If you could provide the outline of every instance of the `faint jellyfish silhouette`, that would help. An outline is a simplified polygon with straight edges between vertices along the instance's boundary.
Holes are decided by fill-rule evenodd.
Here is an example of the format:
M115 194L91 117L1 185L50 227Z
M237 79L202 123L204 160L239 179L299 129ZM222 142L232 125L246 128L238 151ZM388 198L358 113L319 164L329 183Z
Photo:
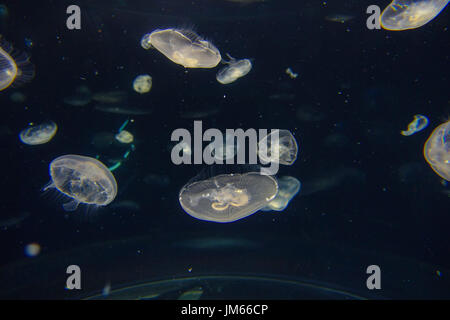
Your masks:
M235 136L232 134L226 134L225 139L221 144L215 141L205 147L205 152L210 152L215 159L224 161L235 157L235 155L239 152L240 146L238 139L235 139Z
M277 193L278 189L278 185L276 181L273 177L256 173L248 173L244 174L226 174L213 177L209 179L187 184L181 190L179 196L179 201L184 211L193 217L202 220L225 223L235 221L248 216L256 212L273 200Z
M380 17L380 22L382 27L387 30L395 31L399 31L418 28L426 24L436 17L445 7L448 4L449 0L393 0L383 11Z
M230 60L226 61L222 59L222 63L223 62L229 65L219 70L216 76L217 81L223 84L227 84L231 83L244 76L250 71L252 67L252 63L249 59L245 59L237 60L228 54L227 55Z
M141 94L142 94L146 93L150 91L152 87L152 78L150 75L146 74L142 75L137 76L133 82L133 87L135 91Z
M19 86L24 83L31 81L34 76L34 66L30 63L28 54L23 53L17 54L13 49L12 45L4 40L0 38L0 91L4 90L12 85L15 87Z
M295 161L297 157L298 150L298 146L296 141L294 137L289 130L280 130L272 130L271 133L261 139L258 143L258 155L261 161L268 162L277 162L284 165L292 165Z
M450 182L450 120L438 126L431 134L427 140L424 146L424 155L425 159L434 171L442 178Z
M145 49L155 48L172 61L185 67L186 68L214 68L221 60L221 56L219 50L211 43L205 40L191 30L183 29L158 29L148 34L144 35L141 40L141 46Z
M19 135L20 140L25 144L30 145L37 145L44 144L50 141L55 135L57 131L57 125L53 121L49 121L38 125L28 127L22 130Z
M192 154L192 150L191 145L184 141L182 141L173 146L172 150L175 150L174 153L179 154L182 152L183 156L184 155L190 156Z
M270 202L269 202L267 206L261 209L263 211L283 211L287 207L289 203L293 198L300 191L301 185L299 180L293 177L289 176L285 176L277 178L278 186L278 193L276 197Z
M45 191L50 188L55 188L63 194L73 199L63 205L64 211L75 211L80 203L99 206L105 206L113 201L117 193L117 184L115 178L105 165L99 161L90 157L75 155L64 155L55 159L50 163L49 172L52 180L43 190Z
M408 126L408 130L402 130L401 133L404 136L409 136L413 134L422 130L427 127L428 123L429 122L427 117L419 114L415 115L413 120Z

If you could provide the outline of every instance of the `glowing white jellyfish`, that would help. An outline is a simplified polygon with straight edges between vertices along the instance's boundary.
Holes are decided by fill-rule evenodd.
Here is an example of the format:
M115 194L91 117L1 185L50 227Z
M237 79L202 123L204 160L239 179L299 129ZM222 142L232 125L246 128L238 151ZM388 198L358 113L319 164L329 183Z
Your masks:
M29 56L24 53L19 54L13 50L13 47L7 42L3 40L0 35L0 91L6 89L12 85L17 86L30 81L34 76L34 67L29 61Z
M25 144L30 145L37 145L44 144L50 141L55 135L57 131L57 124L52 121L51 121L36 125L30 126L22 130L19 135L20 140Z
M52 181L44 189L44 191L53 187L63 194L71 198L71 201L64 203L63 208L67 211L72 211L76 210L79 204L83 203L88 205L105 206L113 201L117 193L117 184L115 178L105 165L99 161L90 157L75 155L64 155L53 160L50 164L49 170Z
M237 153L239 152L240 146L238 139L237 140L233 134L226 134L225 141L215 141L210 144L205 148L204 153L209 152L216 160L222 161L234 158Z
M399 31L418 28L426 24L436 17L445 7L449 2L449 0L393 0L383 11L380 18L381 25L384 29L394 31Z
M245 174L231 174L215 176L209 179L190 183L184 186L180 192L179 196L179 200L182 207L188 214L197 219L222 223L231 222L244 218L256 212L265 206L274 199L278 191L278 185L275 179L267 175L261 175L257 173L249 173Z
M424 156L426 160L433 170L442 178L450 182L450 120L438 126L431 134L426 142L424 146Z
M141 46L145 49L155 48L172 61L185 67L186 68L214 68L221 60L221 56L219 50L211 43L201 37L191 30L183 29L171 29L162 30L158 29L150 33L143 36L141 40Z
M298 150L298 146L296 140L289 130L276 130L272 130L271 133L261 139L258 143L258 155L260 160L267 163L270 162L274 162L279 163L285 165L292 165L295 161L297 157Z
M413 134L422 130L427 127L428 123L429 122L427 117L423 116L424 115L416 114L418 115L414 115L414 118L412 122L408 124L408 128L407 130L403 130L402 129L401 134L405 136L409 136Z
M132 143L134 139L134 137L130 132L126 130L122 130L117 134L115 135L115 139L122 143L127 144Z
M289 203L295 196L300 190L301 184L299 180L293 177L289 176L284 176L277 179L279 188L277 196L265 207L260 210L265 211L283 211L287 207Z
M249 59L245 59L237 60L228 54L227 55L230 60L228 61L223 60L221 61L229 65L219 70L216 76L217 81L222 84L227 84L231 83L244 76L250 71L252 67L252 63Z
M151 90L152 86L152 78L150 75L146 74L142 75L140 75L135 78L133 82L133 89L137 92L141 94L147 93Z

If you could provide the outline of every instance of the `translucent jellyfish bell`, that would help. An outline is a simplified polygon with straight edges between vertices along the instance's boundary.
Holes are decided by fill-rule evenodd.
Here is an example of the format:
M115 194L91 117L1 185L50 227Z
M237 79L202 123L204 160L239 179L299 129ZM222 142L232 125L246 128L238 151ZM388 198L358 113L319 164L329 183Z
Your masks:
M405 136L409 136L426 128L428 124L428 118L422 115L418 114L419 115L414 115L414 119L413 120L408 126L408 130L403 130L402 129L401 134Z
M122 131L115 135L115 139L120 142L126 144L132 143L134 139L134 137L130 132L126 130L122 130Z
M215 159L224 161L228 159L234 158L238 152L240 148L239 142L233 134L226 134L225 139L221 144L216 144L216 140L210 144L205 148L205 152L210 152Z
M437 16L445 7L448 4L449 0L395 0L383 10L380 19L381 25L384 29L394 31L399 31L418 28L426 24Z
M256 212L273 200L277 193L278 189L278 185L275 179L267 175L261 175L257 173L247 173L245 174L228 174L216 176L209 179L188 184L183 187L179 195L179 200L182 207L188 214L197 219L222 223L231 222L244 218Z
M141 41L141 46L145 49L155 48L163 54L170 60L187 68L214 68L221 60L221 56L219 50L211 43L203 39L191 30L175 29L166 29L162 30L158 29L151 33L144 35Z
M146 93L150 91L152 87L152 78L150 75L146 74L142 75L137 76L133 82L133 89L137 92L141 94L142 94Z
M298 150L298 146L296 140L289 130L274 130L258 142L258 155L261 161L267 162L277 162L284 165L292 165L295 161L297 157Z
M300 190L301 184L299 180L293 177L289 176L284 176L277 179L278 184L279 188L277 196L265 207L260 210L265 211L283 211L287 207L289 203L295 196Z
M64 210L69 211L75 211L80 203L92 205L105 206L113 201L117 193L117 184L115 178L105 165L99 161L90 157L75 155L65 155L55 159L50 163L49 170L52 181L48 186L44 188L44 191L50 188L55 188L60 192L73 199L63 205Z
M250 71L252 67L252 62L248 59L237 60L228 54L227 55L230 60L228 61L223 60L221 61L229 65L219 70L216 76L217 81L223 84L227 84L231 83L244 76Z
M0 91L5 89L11 86L11 85L18 86L23 83L31 81L34 76L34 67L29 61L29 56L24 53L19 54L15 54L12 46L7 42L1 39L0 35Z
M426 142L424 146L424 156L426 160L433 170L442 178L450 182L450 120L438 126L431 134Z
M50 141L55 135L57 131L57 125L53 121L49 121L39 125L31 126L22 130L19 135L20 140L25 144L30 145L37 145L44 144Z

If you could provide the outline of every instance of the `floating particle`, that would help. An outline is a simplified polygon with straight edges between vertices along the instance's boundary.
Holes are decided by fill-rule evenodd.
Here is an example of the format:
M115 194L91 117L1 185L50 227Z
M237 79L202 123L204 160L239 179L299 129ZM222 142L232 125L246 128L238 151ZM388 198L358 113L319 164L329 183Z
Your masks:
M41 246L37 243L31 243L27 245L26 245L24 250L26 255L29 257L34 257L38 255L41 251Z

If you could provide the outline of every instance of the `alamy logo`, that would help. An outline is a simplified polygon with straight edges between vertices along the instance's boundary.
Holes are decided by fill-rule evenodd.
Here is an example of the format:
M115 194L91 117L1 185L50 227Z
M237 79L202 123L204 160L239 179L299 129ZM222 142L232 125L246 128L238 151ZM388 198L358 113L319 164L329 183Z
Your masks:
M257 164L268 165L261 168L260 173L267 175L275 175L278 170L286 149L288 152L287 156L291 157L287 149L278 129L271 129L270 133L267 129L262 129L256 130L251 128L244 131L243 129L225 129L225 137L220 130L213 128L208 129L203 132L202 121L194 121L194 133L192 138L191 133L186 129L181 128L174 130L171 136L171 141L178 142L172 149L171 156L172 162L177 165L184 164L205 164L209 165L216 164ZM203 148L203 142L209 143Z

